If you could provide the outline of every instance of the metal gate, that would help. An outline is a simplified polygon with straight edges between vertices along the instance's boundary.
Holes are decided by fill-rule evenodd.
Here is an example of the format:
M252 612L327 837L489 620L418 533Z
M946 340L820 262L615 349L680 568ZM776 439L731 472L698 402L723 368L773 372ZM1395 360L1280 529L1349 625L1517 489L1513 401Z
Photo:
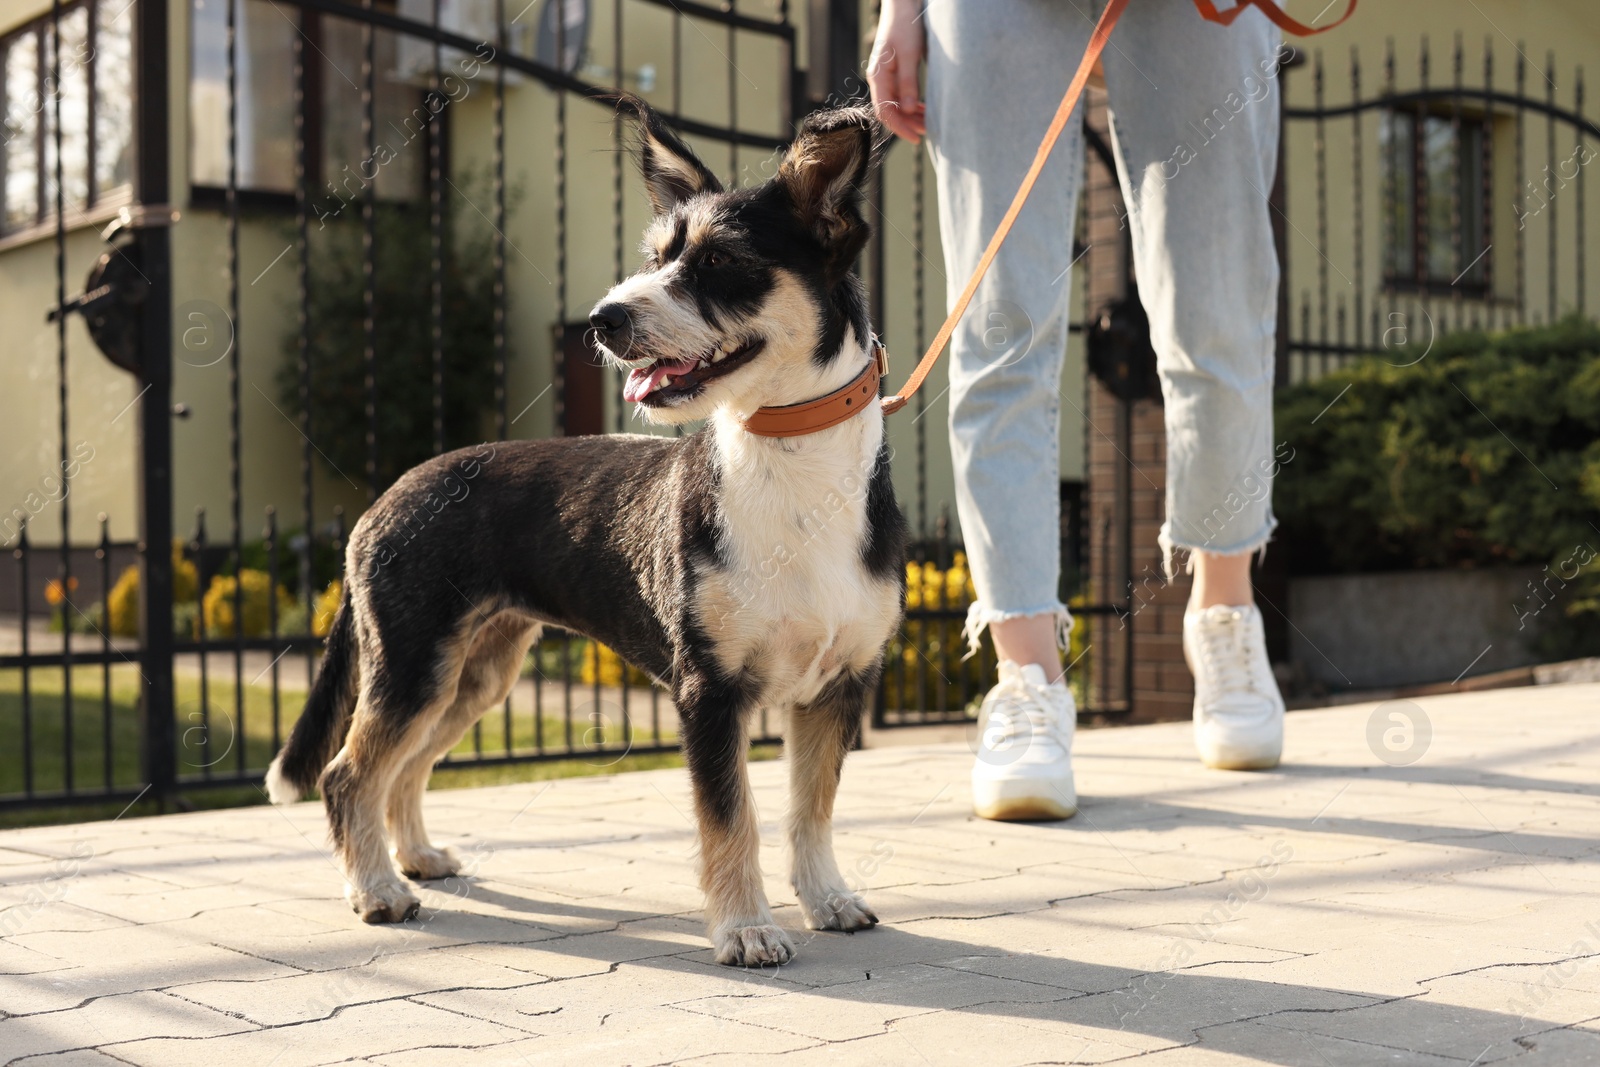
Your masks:
M1597 296L1587 264L1585 184L1600 126L1584 115L1583 67L1563 69L1553 53L1530 60L1519 42L1497 72L1494 39L1486 38L1470 64L1462 35L1457 32L1442 68L1426 37L1416 42L1413 57L1401 56L1390 38L1379 65L1366 66L1356 47L1341 64L1326 64L1321 50L1297 58L1287 76L1284 140L1310 141L1313 173L1288 176L1289 195L1315 223L1288 235L1280 330L1280 383L1309 380L1362 355L1379 354L1401 366L1421 358L1427 342L1454 329L1493 329L1555 321L1565 312L1585 313ZM1530 248L1541 257L1542 293L1529 286ZM1350 226L1329 228L1329 205L1346 204ZM1515 226L1496 219L1495 204L1510 206ZM1294 254L1310 245L1315 257Z
M166 803L199 786L257 790L262 770L292 722L321 650L318 615L340 566L347 517L316 497L331 435L343 434L361 473L344 476L369 503L387 486L407 448L433 454L479 438L456 410L452 340L460 295L453 287L453 181L451 83L469 61L490 103L480 151L487 163L487 204L472 205L488 232L487 298L476 326L488 354L479 405L496 440L517 433L510 383L508 267L520 256L553 287L552 426L572 433L624 428L616 386L585 361L568 314L594 294L571 289L574 242L609 239L613 279L629 270L622 131L597 93L639 86L644 70L627 70L628 26L637 19L670 54L668 119L735 180L778 148L806 108L859 87L860 8L834 0L811 5L806 68L788 0L711 5L677 0L544 0L531 31L499 0L399 0L398 6L333 0L279 0L255 14L289 23L293 53L278 57L290 91L284 184L264 191L245 180L262 159L249 142L240 86L270 65L246 47L253 0L234 0L203 15L220 38L221 127L210 179L169 174L169 6L159 0L134 0L132 75L137 138L131 204L121 212L96 284L79 297L67 270L69 212L63 126L63 26L83 10L91 45L103 11L94 0L57 1L38 32L53 119L36 128L42 178L37 223L54 226L60 462L71 464L67 312L83 313L104 350L138 378L138 544L114 543L103 518L98 545L71 546L67 495L59 501L60 541L50 545L26 519L12 542L19 648L0 656L0 673L17 672L20 704L0 755L17 773L0 779L0 808L157 797ZM675 716L666 695L585 637L548 631L509 700L477 725L444 766L580 759L598 767L676 748ZM190 414L174 401L174 350L188 345L193 312L173 295L174 240L205 211L221 222L225 257L227 508L180 529L174 519L174 421ZM294 270L293 413L299 445L299 486L256 514L246 513L243 345L248 334L247 290L280 261ZM394 64L408 64L420 118L414 133L426 157L407 211L424 268L411 306L401 307L387 286L385 257L396 255L378 169L353 189L330 182L321 156L338 130L359 131L358 173L380 156ZM993 654L951 667L962 610L942 593L913 604L878 699L880 725L964 718ZM549 276L508 238L508 85L534 86L548 110L550 202L539 231L553 251ZM879 235L864 263L881 331L891 295L914 306L912 329L887 341L906 355L925 343L926 160L904 144L892 152L910 159L910 187L877 187L880 222L890 198L910 196L914 232ZM427 342L417 348L429 398L407 432L390 423L385 338L403 312ZM927 420L915 422L914 463L916 564L949 576L958 551L944 518L928 515ZM330 215L340 215L359 257L349 262L360 313L332 323L319 302L334 277L322 240ZM353 383L346 408L317 410L328 329L348 327ZM246 264L245 233L257 218L277 219L291 238L277 261ZM1088 535L1080 507L1067 500L1063 547L1071 595L1079 591ZM571 153L577 123L612 122L604 176ZM574 180L609 191L608 228L577 219ZM720 117L697 116L682 97L690 85L703 96L714 78L724 83ZM888 270L887 241L908 241L914 253L911 272ZM684 55L691 45L722 57L685 78ZM739 66L750 53L776 73L759 88ZM113 610L137 611L137 638L115 634ZM781 742L781 723L762 713L755 744ZM359 60L350 73L329 69L336 49ZM182 220L168 205L187 183L189 208ZM1088 616L1108 619L1116 605L1079 605ZM610 39L591 41L597 14ZM97 82L88 74L91 123ZM138 579L115 573L132 560Z

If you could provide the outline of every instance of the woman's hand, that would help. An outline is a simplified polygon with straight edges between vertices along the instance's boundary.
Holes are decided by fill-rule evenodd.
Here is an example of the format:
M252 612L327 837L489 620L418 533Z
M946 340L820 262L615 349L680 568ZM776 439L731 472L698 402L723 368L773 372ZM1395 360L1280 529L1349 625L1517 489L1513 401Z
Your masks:
M919 68L926 48L919 0L884 0L876 36L867 68L867 78L872 98L879 118L892 132L917 144L926 133L925 106L919 96Z

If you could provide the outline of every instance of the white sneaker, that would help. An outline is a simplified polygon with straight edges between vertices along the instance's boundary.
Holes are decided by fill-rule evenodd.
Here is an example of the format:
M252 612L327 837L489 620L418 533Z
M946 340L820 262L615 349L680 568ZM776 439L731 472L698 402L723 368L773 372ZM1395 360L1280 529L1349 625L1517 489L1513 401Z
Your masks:
M1285 707L1266 655L1262 616L1256 606L1220 606L1186 610L1183 623L1183 647L1186 660L1194 676L1196 693L1193 716L1196 745L1202 762L1210 768L1237 770L1277 767L1282 751Z
M1049 685L1040 666L1003 661L999 665L999 684L986 695L979 716L979 744L972 772L973 812L986 819L1014 821L1066 819L1077 812L1071 753L1076 721L1076 704L1064 681Z

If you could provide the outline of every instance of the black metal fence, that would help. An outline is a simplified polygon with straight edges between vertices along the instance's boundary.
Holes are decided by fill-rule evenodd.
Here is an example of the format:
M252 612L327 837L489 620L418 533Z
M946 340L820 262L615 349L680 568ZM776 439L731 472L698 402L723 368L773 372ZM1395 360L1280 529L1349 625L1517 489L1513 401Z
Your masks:
M1569 312L1583 313L1596 303L1586 257L1585 179L1600 126L1585 116L1583 68L1561 69L1552 53L1536 62L1517 41L1507 74L1497 67L1494 39L1486 38L1472 58L1458 32L1441 79L1428 38L1417 41L1414 66L1389 39L1375 80L1356 47L1337 64L1315 51L1286 74L1285 138L1290 155L1308 147L1314 157L1312 173L1287 173L1290 218L1315 222L1290 231L1284 284L1288 315L1279 332L1287 355L1287 382L1316 377L1356 356L1378 353L1398 365L1420 360L1434 337L1458 328L1493 329L1552 321ZM1530 255L1544 277L1530 277Z
M97 343L138 385L137 546L113 542L103 515L98 544L71 546L69 496L21 518L13 534L14 647L0 649L0 808L170 795L195 787L253 786L298 712L336 595L346 520L318 497L320 464L344 474L328 453L343 439L365 477L347 480L370 502L416 453L513 433L508 263L529 257L508 239L507 87L515 79L548 94L550 201L532 206L554 253L553 432L623 428L618 384L571 350L573 307L597 294L573 289L572 245L599 238L590 218L577 222L575 179L591 204L594 168L574 159L571 148L576 117L611 122L608 208L613 278L630 269L622 129L592 98L602 91L646 88L623 62L631 20L668 39L670 98L657 100L673 124L736 182L780 146L805 108L859 85L859 10L843 2L811 6L810 69L802 68L788 0L715 7L685 0L609 0L609 42L571 4L545 2L533 34L523 34L501 0L482 36L444 23L439 0L356 5L341 0L230 1L194 9L191 30L217 47L192 58L194 78L210 77L221 95L190 100L192 126L214 105L221 137L191 134L194 154L186 219L167 204L183 182L170 172L169 8L159 0L135 0L125 86L110 84L93 36L107 11L89 0L58 2L32 31L43 119L14 127L8 119L6 145L14 163L26 143L38 175L37 202L0 226L0 241L30 228L48 232L55 245L57 422L61 469L72 462L67 313L83 314ZM573 758L605 764L676 747L676 719L668 697L605 650L576 634L550 633L529 656L522 680L445 761L473 765ZM227 506L217 518L201 509L186 533L174 521L174 343L189 348L187 304L174 337L173 236L210 212L225 233L226 337L201 331L225 371ZM285 395L299 439L297 491L247 511L243 347L252 341L245 291L264 264L246 263L245 232L260 218L276 219L293 237L281 257L294 265L293 380ZM992 653L962 664L956 655L964 612L956 546L944 521L929 529L928 422L917 418L909 456L923 542L914 563L937 573L936 592L914 602L880 694L881 725L965 716ZM486 204L472 206L488 229L489 292L478 329L488 350L486 421L461 416L449 62L470 62L489 95ZM69 298L68 234L100 207L116 206L91 184L85 197L73 182L74 119L93 122L93 100L130 99L136 143L123 161L126 209L83 296ZM910 188L879 183L878 213L890 197L910 196L913 233L885 233L864 262L881 328L896 292L913 306L913 328L888 342L908 355L926 341L926 163L910 149ZM348 351L330 356L328 332L340 327L318 302L337 281L323 233L328 216L343 214L360 250ZM387 358L392 326L404 313L425 338L426 410L399 430ZM401 307L386 287L387 219L398 211L423 233L425 295ZM379 124L419 137L426 165L398 193L393 174L366 173L389 137ZM348 403L337 411L318 410L332 359L359 354ZM264 94L287 93L277 153L254 142ZM81 65L92 105L63 117L63 77ZM87 11L88 48L77 61L61 28L75 10ZM685 97L725 78L720 114L698 114ZM252 51L278 19L288 23L289 57ZM757 53L782 68L759 87L740 70L740 56ZM909 273L888 271L886 241L909 240L915 255ZM329 153L351 150L360 179L330 178ZM722 57L720 64L685 64L686 42L703 42ZM423 83L397 89L383 71L408 61ZM781 724L763 711L754 731L758 743L781 741ZM53 545L39 532L59 520Z
M14 636L0 651L0 807L173 794L189 787L256 784L313 676L345 531L344 515L317 498L324 446L342 439L361 474L357 496L371 501L407 461L483 436L513 434L508 265L528 254L508 240L507 86L516 78L548 97L549 200L536 206L549 247L553 297L552 432L622 429L617 383L587 360L568 319L595 294L574 278L573 243L610 239L610 280L626 273L630 240L620 128L591 98L603 90L654 88L624 63L631 26L642 25L668 58L657 103L735 182L771 155L808 106L859 87L860 8L837 0L808 7L807 68L789 0L749 0L719 8L683 0L546 1L529 35L498 0L484 32L443 20L439 0L232 2L193 19L194 34L217 34L211 56L221 134L191 174L189 224L210 211L226 233L227 503L220 537L200 512L191 531L175 538L174 505L174 319L171 194L168 3L142 0L117 12L93 0L56 1L49 15L0 37L5 90L3 243L34 233L54 241L56 308L83 313L101 350L138 378L138 544L114 541L103 515L97 542L73 546L69 492L9 516ZM1311 377L1361 353L1392 351L1396 315L1407 332L1538 321L1587 307L1585 169L1600 128L1584 117L1582 72L1569 83L1517 52L1509 91L1498 88L1490 43L1474 81L1458 38L1446 85L1432 83L1426 42L1408 83L1390 46L1378 92L1365 88L1359 55L1350 54L1347 94L1330 92L1322 57L1287 75L1286 143L1309 137L1314 167L1286 173L1285 380ZM468 765L570 758L604 763L676 746L676 719L667 697L582 636L553 633L530 656L521 682L448 759ZM874 717L880 727L964 720L994 666L990 648L967 660L959 633L972 592L946 517L930 514L927 397L922 393L896 462L916 533L907 621L890 654ZM298 490L247 516L241 346L246 342L244 229L261 215L281 220L293 237L281 256L294 265L293 415L299 442ZM875 194L879 237L864 263L879 328L897 354L919 352L929 331L926 160L898 144ZM487 228L487 301L473 307L488 372L474 379L455 365L461 299L454 285L456 160L448 60L472 63L491 100L483 139L488 206L471 205ZM343 408L318 410L334 323L318 302L333 272L323 223L345 209L357 251ZM1131 638L1131 612L1084 600L1088 523L1067 501L1062 595L1080 610L1074 648ZM423 405L397 429L386 360L390 333L403 314L422 338ZM330 153L371 162L382 147L381 122L419 138L426 164L410 175L330 180ZM411 221L427 286L412 307L399 307L382 273L396 249L386 220L398 211ZM121 209L108 252L83 296L69 299L68 233ZM286 93L278 155L242 140L241 84ZM65 480L74 462L67 315L55 312L56 456ZM603 219L576 210L595 202L596 172L571 150L578 120L611 122ZM1080 706L1089 716L1127 707L1126 681L1078 671ZM276 72L241 42L283 22L292 62ZM479 388L486 420L462 415L456 393ZM608 42L570 13L608 10ZM1328 163L1341 122L1349 132L1347 160ZM412 72L399 90L383 71L405 62ZM782 724L762 717L760 740L780 741ZM758 85L739 65L753 54L767 77ZM1330 212L1346 203L1352 226L1330 227ZM1542 266L1544 293L1531 293L1530 259ZM908 208L909 227L887 225L890 211ZM719 59L685 59L698 41ZM1514 223L1490 209L1510 197ZM890 268L899 245L910 267Z

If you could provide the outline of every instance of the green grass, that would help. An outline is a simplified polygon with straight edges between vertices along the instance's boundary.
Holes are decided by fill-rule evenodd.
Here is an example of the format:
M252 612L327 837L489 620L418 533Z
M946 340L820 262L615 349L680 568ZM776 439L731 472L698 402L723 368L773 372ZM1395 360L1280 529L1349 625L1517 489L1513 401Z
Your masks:
M274 754L271 693L268 685L244 685L244 729L239 731L234 719L235 687L230 675L211 679L208 695L209 716L203 716L199 678L182 673L176 677L178 768L187 789L181 790L180 803L198 808L230 807L266 801L258 786L191 788L209 762L215 775L233 776L241 748L246 772L261 773ZM618 755L625 737L621 723L591 724L581 713L586 689L576 686L572 758L520 764L443 767L433 775L432 788L459 788L605 774L683 765L677 752ZM43 794L63 790L68 757L61 670L40 669L29 674L33 789ZM71 758L75 787L94 792L105 785L106 692L99 667L74 669ZM135 665L115 665L110 673L111 784L134 793L142 787L138 701L142 680ZM24 792L22 671L0 671L0 797ZM0 828L116 817L126 802L99 802L0 811ZM511 741L518 752L533 750L538 726L530 708L516 707L511 721ZM492 757L506 751L504 712L493 708L481 723L483 753ZM279 733L285 736L299 713L304 694L289 690L281 696ZM565 722L546 714L541 732L547 752L565 749ZM648 727L648 704L642 699L632 729L635 746L655 743ZM129 814L154 814L159 808L147 798L134 805ZM470 731L452 754L470 757L475 743ZM756 749L751 758L774 758L777 748ZM662 743L675 743L675 735L663 730ZM559 691L546 693L547 703L559 699Z

